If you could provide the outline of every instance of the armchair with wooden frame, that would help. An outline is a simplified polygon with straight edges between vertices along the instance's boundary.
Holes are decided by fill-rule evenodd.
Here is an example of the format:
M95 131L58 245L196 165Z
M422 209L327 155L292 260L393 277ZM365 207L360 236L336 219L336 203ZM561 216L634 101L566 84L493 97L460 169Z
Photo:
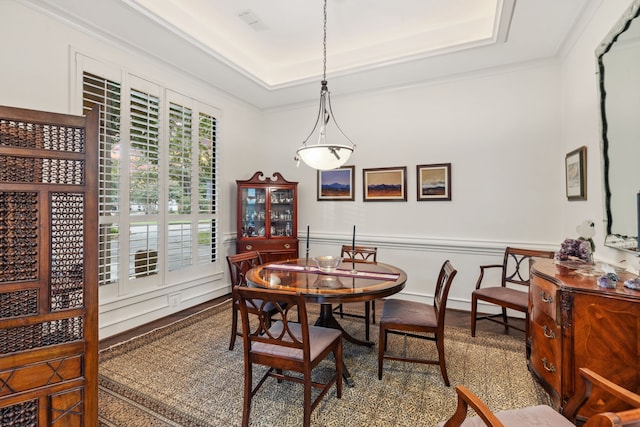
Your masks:
M528 304L529 274L529 261L531 257L554 258L554 251L546 251L506 247L502 264L484 265L480 266L480 274L477 280L475 289L472 293L471 334L475 338L477 320L489 320L504 325L505 333L511 328L525 332L527 330L508 323L507 308L527 314ZM482 301L500 306L502 312L495 314L488 314L478 315L477 310L478 301ZM489 286L484 283L485 273L490 269L501 269L501 277L499 283Z
M311 413L335 383L336 387L336 398L342 398L342 332L337 329L309 325L304 296L298 294L269 289L242 287L237 286L233 290L239 303L242 320L244 356L244 398L242 426L247 427L249 423L252 399L268 377L275 377L279 383L285 380L303 384L304 419L302 425L306 427L310 425ZM335 363L335 372L324 382L312 379L312 370L328 357L331 352ZM253 364L269 367L254 387ZM312 400L312 388L321 390ZM274 306L278 313L274 316L268 306ZM268 399L277 398L277 390ZM297 319L293 319L293 313L297 313ZM298 375L290 375L293 371Z
M580 368L579 372L584 383L583 393L577 394L564 405L562 414L547 405L541 405L502 411L494 413L472 392L464 386L457 386L458 404L455 412L449 420L439 423L436 427L472 427L476 426L503 427L542 427L546 426L563 427L572 427L581 420L577 419L578 410L589 400L593 388L598 388L607 394L627 405L626 409L615 412L604 412L593 415L582 425L586 427L640 427L640 395L627 390L586 368ZM478 416L467 418L469 406Z
M377 247L360 246L356 245L354 252L351 245L343 245L341 249L341 256L346 263L351 263L352 261L356 263L375 263L377 260ZM365 319L365 339L369 342L370 332L370 322L374 324L376 323L375 316L375 300L373 300L364 302L365 315L344 312L343 304L339 304L332 310L342 318L346 316Z

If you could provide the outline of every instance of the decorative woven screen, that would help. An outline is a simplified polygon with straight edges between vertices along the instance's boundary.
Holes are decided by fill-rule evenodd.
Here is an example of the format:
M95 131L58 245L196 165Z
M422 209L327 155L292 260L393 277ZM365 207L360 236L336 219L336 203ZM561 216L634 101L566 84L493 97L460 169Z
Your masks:
M36 426L72 426L93 425L97 424L97 291L98 215L97 178L98 173L97 110L88 114L88 118L5 107L0 107L0 367L0 425L17 427Z

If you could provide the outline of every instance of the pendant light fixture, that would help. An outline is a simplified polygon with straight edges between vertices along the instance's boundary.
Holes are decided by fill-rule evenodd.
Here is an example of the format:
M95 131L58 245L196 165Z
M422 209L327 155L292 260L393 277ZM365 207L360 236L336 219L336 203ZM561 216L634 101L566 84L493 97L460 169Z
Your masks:
M317 118L311 132L303 142L303 146L297 150L296 155L294 159L298 162L298 167L301 160L309 166L315 169L322 170L328 170L337 168L343 165L349 158L356 146L344 133L336 122L331 108L330 93L328 89L326 75L326 51L327 29L327 0L324 0L324 21L323 29L324 33L323 44L323 78L321 82L320 104ZM329 125L335 128L342 137L349 145L327 142L327 130ZM316 140L315 134L317 133L317 143L308 143L311 139Z

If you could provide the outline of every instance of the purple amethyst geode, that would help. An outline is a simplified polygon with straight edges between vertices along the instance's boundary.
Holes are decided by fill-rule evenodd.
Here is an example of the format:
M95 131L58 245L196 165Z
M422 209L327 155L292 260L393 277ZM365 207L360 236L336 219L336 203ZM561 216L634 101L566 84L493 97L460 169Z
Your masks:
M577 258L587 263L591 263L593 260L590 242L588 240L576 239L566 239L562 242L560 250L554 255L558 261L564 261Z

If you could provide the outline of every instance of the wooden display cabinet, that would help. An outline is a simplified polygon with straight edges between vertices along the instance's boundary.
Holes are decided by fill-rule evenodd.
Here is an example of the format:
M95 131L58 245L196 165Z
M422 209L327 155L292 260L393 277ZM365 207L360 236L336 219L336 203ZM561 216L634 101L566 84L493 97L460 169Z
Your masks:
M280 173L275 172L272 177L265 177L262 172L258 171L248 180L237 180L237 253L255 250L261 253L262 262L266 262L298 258L297 219L297 182L290 182L284 179Z

